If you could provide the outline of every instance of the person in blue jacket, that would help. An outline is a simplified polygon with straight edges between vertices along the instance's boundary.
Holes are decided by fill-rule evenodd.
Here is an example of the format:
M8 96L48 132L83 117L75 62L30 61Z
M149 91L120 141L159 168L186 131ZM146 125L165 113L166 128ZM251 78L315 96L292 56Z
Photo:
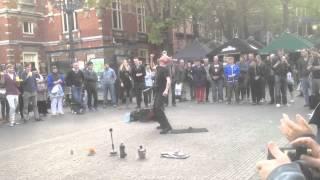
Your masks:
M240 70L239 65L235 64L235 62L234 57L230 57L232 56L228 57L227 58L227 64L224 69L224 73L226 82L227 90L227 104L231 104L231 99L233 95L234 92L235 96L235 99L238 104L240 100L239 97L239 84L238 82L240 74Z

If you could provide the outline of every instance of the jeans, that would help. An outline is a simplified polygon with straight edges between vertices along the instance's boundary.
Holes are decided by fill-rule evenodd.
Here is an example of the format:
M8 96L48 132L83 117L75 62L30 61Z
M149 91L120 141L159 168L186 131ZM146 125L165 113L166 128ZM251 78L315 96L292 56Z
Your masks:
M267 76L267 81L269 93L270 99L271 101L269 102L273 104L275 101L275 94L274 96L275 92L275 80L274 76L269 76L268 78Z
M287 81L286 77L283 77L275 76L275 92L276 100L276 104L280 104L282 100L282 104L286 105L287 103L287 87L288 89Z
M93 107L96 108L97 108L98 101L97 96L97 91L95 87L88 87L86 88L87 92L87 104L89 109L93 108L92 107L92 97L93 99Z
M16 95L7 95L6 98L10 107L10 111L9 115L10 119L10 123L13 124L15 123L15 120L16 108L18 104L18 97L20 96Z
M27 120L29 120L29 109L28 109L30 102L32 105L32 106L34 114L35 119L38 120L39 118L39 114L37 104L37 92L24 92L23 95L23 110L24 118Z
M51 111L54 116L57 113L63 114L63 98L62 96L60 97L55 97L51 98Z
M82 87L80 87L72 86L71 89L72 96L72 100L75 105L73 109L75 112L79 112L81 108L82 109L84 108L83 99L82 101L83 97L82 92Z
M223 99L223 79L220 79L216 80L212 80L212 94L213 102L216 102L217 100L217 96L218 98L218 99L222 101Z
M236 102L239 102L240 101L239 96L240 92L239 94L239 87L238 82L227 82L227 99L228 103L231 103L231 101L233 93L234 91Z
M116 103L115 89L115 85L113 84L104 84L104 103L107 104L108 102L108 92L110 91L112 103L114 106Z
M9 120L10 109L8 101L6 98L2 98L4 99L1 99L1 109L2 119L5 120Z
M310 93L309 95L310 82L308 77L307 77L300 79L302 91L303 93L305 104L305 105L309 105L310 101L309 103L309 99Z

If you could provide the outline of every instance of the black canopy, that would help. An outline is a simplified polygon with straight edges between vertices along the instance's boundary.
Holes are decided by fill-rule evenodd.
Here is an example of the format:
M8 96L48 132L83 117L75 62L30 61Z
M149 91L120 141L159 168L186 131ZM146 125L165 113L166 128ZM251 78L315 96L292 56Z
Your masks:
M185 48L178 51L173 57L176 59L183 59L189 61L206 58L208 53L210 52L210 49L204 45L199 42L198 40L194 40L191 44L186 46Z
M208 56L210 58L216 55L233 55L247 53L256 53L258 52L258 48L254 46L249 44L247 41L239 39L240 38L234 38L220 46L209 53Z

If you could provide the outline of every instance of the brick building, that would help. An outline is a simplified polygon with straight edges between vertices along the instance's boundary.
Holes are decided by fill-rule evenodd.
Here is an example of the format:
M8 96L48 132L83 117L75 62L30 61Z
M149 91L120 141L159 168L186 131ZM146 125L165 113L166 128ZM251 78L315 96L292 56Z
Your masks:
M71 28L73 33L75 56L78 61L85 62L93 58L104 58L106 62L113 64L122 60L123 58L137 56L148 62L149 52L149 45L147 41L145 18L145 9L143 4L121 3L121 0L114 0L111 7L98 9L92 8L87 8L76 10L73 16L74 22L73 26L68 27L68 18L66 14L56 8L46 0L19 0L15 1L7 0L0 0L0 63L33 63L35 67L44 70L52 63L60 64L61 68L66 68L70 62L68 57L69 41L68 29Z

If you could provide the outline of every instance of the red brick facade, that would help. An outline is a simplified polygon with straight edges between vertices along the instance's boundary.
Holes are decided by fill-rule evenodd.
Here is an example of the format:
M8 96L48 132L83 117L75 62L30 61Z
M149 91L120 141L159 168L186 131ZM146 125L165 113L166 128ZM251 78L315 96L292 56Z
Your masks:
M30 61L35 61L38 68L49 66L53 62L68 61L68 33L63 31L63 18L59 10L55 9L45 0L23 0L18 3L12 3L8 0L1 0L0 5L0 63L22 63ZM139 33L136 6L130 5L122 4L121 8L122 20L122 30L114 30L112 24L112 8L100 9L81 9L76 11L77 23L77 29L73 31L75 54L78 61L88 61L87 57L105 58L105 61L111 63L126 57L139 56L139 51L143 50L146 52L145 57L140 57L145 59L149 57L148 48L147 37L146 33ZM23 33L23 28L28 29L29 25L32 29L32 33L29 34ZM31 26L24 22L31 22Z

